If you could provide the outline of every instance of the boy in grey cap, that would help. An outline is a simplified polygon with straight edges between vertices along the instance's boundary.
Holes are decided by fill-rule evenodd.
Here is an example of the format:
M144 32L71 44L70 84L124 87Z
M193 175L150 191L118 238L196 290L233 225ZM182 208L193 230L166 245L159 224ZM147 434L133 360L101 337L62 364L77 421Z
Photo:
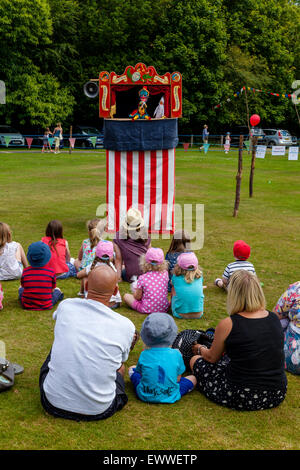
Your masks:
M129 367L129 376L134 386L138 398L145 402L156 403L173 403L179 400L185 394L193 390L196 384L196 378L192 375L185 377L180 376L185 371L185 367L182 356L179 350L170 348L177 335L177 327L173 318L166 313L153 313L144 320L141 330L141 337L146 346L145 350L141 353L137 365Z

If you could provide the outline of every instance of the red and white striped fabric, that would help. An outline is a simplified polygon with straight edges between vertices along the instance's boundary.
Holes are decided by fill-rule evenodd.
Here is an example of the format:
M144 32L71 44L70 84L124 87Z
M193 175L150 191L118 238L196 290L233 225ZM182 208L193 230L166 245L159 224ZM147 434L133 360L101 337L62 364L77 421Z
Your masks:
M150 233L174 233L174 207L175 185L175 149L169 149L165 150L143 151L118 151L106 150L107 166L107 201L108 231L118 231L125 218L127 211L130 207L134 207L140 210Z

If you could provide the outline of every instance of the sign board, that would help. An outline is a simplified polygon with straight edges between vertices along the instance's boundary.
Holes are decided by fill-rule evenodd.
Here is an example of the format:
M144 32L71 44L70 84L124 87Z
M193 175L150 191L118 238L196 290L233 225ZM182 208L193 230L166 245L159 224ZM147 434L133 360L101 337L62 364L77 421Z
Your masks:
M265 157L266 152L267 148L267 146L259 145L256 148L256 158L260 158L264 159Z
M298 160L299 147L295 146L291 146L289 149L288 160Z
M285 150L286 150L285 146L272 146L272 155L276 156L285 155Z

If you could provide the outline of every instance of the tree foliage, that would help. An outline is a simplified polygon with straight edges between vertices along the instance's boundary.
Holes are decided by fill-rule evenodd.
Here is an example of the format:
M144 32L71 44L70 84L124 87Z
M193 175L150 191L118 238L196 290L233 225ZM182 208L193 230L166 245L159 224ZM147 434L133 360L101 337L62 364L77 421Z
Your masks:
M84 97L82 86L90 78L96 78L101 70L114 71L121 74L127 65L134 65L139 62L154 66L160 74L177 70L183 74L183 118L179 121L181 131L199 133L204 123L209 121L210 129L220 130L235 123L245 123L246 116L244 95L236 99L226 100L244 85L281 93L293 93L292 82L300 77L300 43L299 39L300 9L298 2L287 0L197 0L117 0L88 0L84 2L77 0L0 0L0 79L5 81L7 90L7 105L0 107L0 121L29 127L50 125L58 119L66 124L98 123L98 102ZM281 125L295 131L298 126L294 107L289 99L274 97L261 93L248 93L250 111L260 114L265 126ZM215 111L214 106L220 103L225 105Z

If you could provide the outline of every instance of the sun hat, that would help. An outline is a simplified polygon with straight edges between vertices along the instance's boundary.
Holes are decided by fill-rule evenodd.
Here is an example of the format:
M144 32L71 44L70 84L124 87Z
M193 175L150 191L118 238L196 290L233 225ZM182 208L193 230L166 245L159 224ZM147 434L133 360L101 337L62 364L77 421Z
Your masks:
M113 257L114 253L114 249L113 244L111 241L106 240L102 240L97 244L95 252L96 257L97 257L101 259L110 259Z
M185 252L187 253L182 253L177 259L177 264L183 269L192 271L198 268L198 260L196 256L193 252Z
M234 243L233 250L234 257L240 260L245 260L249 258L251 249L250 250L250 246L242 240L238 240Z
M125 220L123 224L123 228L126 230L135 230L144 227L144 221L142 217L141 213L138 209L131 207L127 212Z
M51 256L51 252L49 246L41 241L40 241L32 243L29 247L27 254L27 258L31 266L36 267L42 267L46 265L50 260Z
M178 329L173 317L172 317L166 313L157 312L149 314L147 318L144 321L142 325L140 334L143 341L147 346L152 347L167 347L171 346L175 339L177 335Z
M154 265L161 264L164 262L164 253L162 249L152 247L148 249L145 256L145 260L146 262Z

